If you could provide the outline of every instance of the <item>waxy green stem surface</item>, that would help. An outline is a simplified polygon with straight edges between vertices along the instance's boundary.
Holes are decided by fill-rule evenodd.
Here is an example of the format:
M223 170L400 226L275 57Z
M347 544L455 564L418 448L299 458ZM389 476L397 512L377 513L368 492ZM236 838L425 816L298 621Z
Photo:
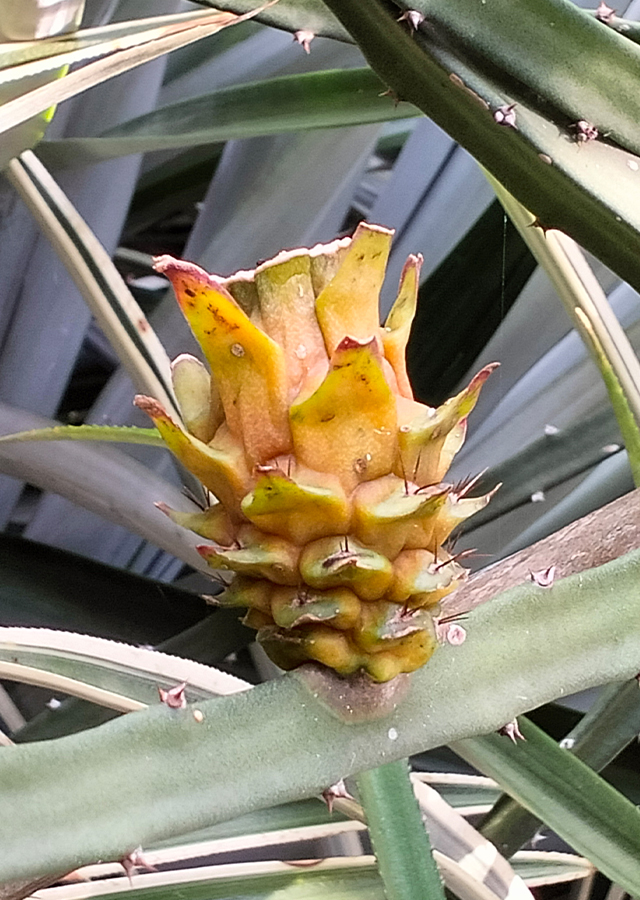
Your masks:
M564 579L546 590L528 582L475 609L466 619L467 639L462 645L441 648L426 667L412 675L409 694L379 718L358 721L336 692L333 706L318 681L309 679L304 670L235 695L205 702L181 711L160 706L124 716L97 728L64 738L5 748L0 753L0 882L76 867L100 859L118 859L133 848L239 816L244 812L318 794L342 778L447 742L493 731L516 716L561 695L606 682L629 679L640 670L640 550L608 564Z

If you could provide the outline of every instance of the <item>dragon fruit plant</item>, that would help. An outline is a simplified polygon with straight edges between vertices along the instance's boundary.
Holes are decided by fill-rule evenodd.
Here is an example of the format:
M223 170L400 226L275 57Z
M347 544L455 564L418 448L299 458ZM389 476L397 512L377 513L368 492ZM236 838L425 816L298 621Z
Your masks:
M258 639L274 662L286 670L311 660L325 665L344 676L361 671L380 683L423 666L436 648L435 616L440 602L467 574L446 544L455 526L487 504L490 496L468 498L469 483L456 486L442 481L464 439L468 417L493 366L486 366L461 393L435 409L414 400L405 365L405 351L416 306L421 257L410 256L402 272L398 295L383 328L379 323L378 300L393 234L388 228L362 223L353 236L309 249L286 250L252 270L221 279L188 262L161 255L155 267L170 279L183 312L201 346L211 371L194 356L183 354L172 363L173 384L185 427L173 420L157 400L139 395L135 403L149 415L169 448L209 491L212 503L201 512L183 513L158 504L174 521L207 539L197 549L213 569L236 573L219 600L225 605L249 607L244 622L258 630Z

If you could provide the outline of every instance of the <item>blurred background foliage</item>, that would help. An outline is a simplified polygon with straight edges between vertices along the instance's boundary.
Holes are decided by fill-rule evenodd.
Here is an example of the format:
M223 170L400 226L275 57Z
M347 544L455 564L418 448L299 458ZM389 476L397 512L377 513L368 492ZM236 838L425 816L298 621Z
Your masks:
M499 359L501 366L484 390L472 419L467 443L453 465L453 481L485 471L483 485L504 484L492 505L470 523L458 546L476 548L475 568L502 558L630 490L633 484L624 446L600 376L544 273L507 217L474 158L414 107L368 87L367 102L340 105L343 75L366 64L353 44L315 36L307 51L286 32L248 20L104 82L61 103L36 152L102 243L171 356L193 349L193 341L162 278L152 271L152 256L164 253L187 257L224 276L287 247L308 245L350 233L362 218L397 229L382 301L382 316L388 309L407 253L424 255L418 311L409 347L409 369L418 398L435 406L486 363ZM4 625L36 625L156 646L257 682L271 673L264 659L251 648L251 634L227 611L212 612L199 595L217 588L181 560L114 521L59 495L6 474L0 476L0 622ZM61 260L7 179L0 178L0 391L5 432L31 427L38 416L66 423L147 424L132 404L134 387ZM52 736L96 724L107 716L84 700L66 700L64 692L5 682L0 695L0 728L18 741ZM182 478L165 450L133 446L120 450L109 471L98 463L88 470L85 494L102 498L120 464L123 484L135 504L151 506L164 482L179 492ZM88 0L82 28L193 10L184 0ZM596 259L589 260L634 348L640 347L640 306L637 293ZM538 709L533 719L558 740L574 726L593 698ZM638 803L638 752L634 744L604 774ZM588 868L548 896L618 896ZM473 771L448 749L418 757L416 768L469 774ZM78 463L65 444L44 445L47 458L71 478ZM0 450L0 471L12 472L11 454L33 450ZM617 12L630 20L640 18L640 0ZM143 485L138 464L163 480ZM469 804L476 819L491 803ZM553 838L534 847L566 847Z

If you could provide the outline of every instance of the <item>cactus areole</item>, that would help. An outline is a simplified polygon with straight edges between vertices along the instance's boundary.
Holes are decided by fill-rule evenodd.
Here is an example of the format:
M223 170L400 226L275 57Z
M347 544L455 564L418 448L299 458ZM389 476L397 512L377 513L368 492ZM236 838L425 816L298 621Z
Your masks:
M161 256L155 267L171 281L182 310L200 344L208 367L191 355L181 355L172 363L173 383L183 422L174 421L154 398L138 397L136 403L149 414L168 447L211 493L211 505L202 512L185 513L159 507L175 521L205 538L198 550L212 568L236 574L220 599L223 605L249 607L245 618L270 657L285 670L313 660L344 676L366 673L374 682L385 682L423 666L437 645L435 622L440 602L467 574L443 545L458 524L488 503L489 495L474 499L442 480L465 437L467 418L493 365L483 369L461 393L435 410L414 400L407 374L404 354L416 307L421 257L410 256L402 272L397 298L383 328L379 323L378 303L393 232L377 225L361 224L353 236L308 249L285 251L254 269L220 279L191 263Z

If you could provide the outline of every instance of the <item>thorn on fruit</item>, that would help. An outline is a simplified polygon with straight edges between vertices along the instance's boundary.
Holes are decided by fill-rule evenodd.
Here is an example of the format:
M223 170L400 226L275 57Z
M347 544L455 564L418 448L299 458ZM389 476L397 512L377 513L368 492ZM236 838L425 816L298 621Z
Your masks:
M310 46L311 42L315 37L315 33L307 30L297 30L293 36L293 40L302 46L306 54L310 54Z
M487 467L474 476L468 476L455 483L452 488L452 494L459 499L467 495L477 484L486 473Z
M425 20L425 16L417 10L410 10L405 11L397 20L398 22L407 21L412 31L417 31L419 27Z
M474 548L467 548L469 549L464 549L452 555L448 558L432 566L433 572L437 572L445 568L454 562L476 555L478 551Z
M534 572L530 572L530 579L533 583L542 588L548 588L552 586L554 581L557 567L554 564L544 569Z
M354 800L354 798L348 791L342 778L339 781L322 792L322 797L326 804L330 814L332 813L335 800L338 799Z
M158 691L161 702L173 709L181 709L185 708L187 704L185 694L186 682L182 682L174 687L166 690L158 686Z
M597 20L605 24L609 25L616 13L616 10L610 7L602 0L601 1L596 9L595 16Z
M150 871L156 871L158 870L143 857L142 847L138 847L126 855L119 861L131 885L132 877L138 868L144 868Z
M493 114L494 121L499 125L517 130L515 107L517 107L515 103L508 105L504 105L495 110Z
M500 728L497 733L501 735L509 737L514 744L516 744L518 740L526 740L526 739L519 729L517 718L514 719Z

